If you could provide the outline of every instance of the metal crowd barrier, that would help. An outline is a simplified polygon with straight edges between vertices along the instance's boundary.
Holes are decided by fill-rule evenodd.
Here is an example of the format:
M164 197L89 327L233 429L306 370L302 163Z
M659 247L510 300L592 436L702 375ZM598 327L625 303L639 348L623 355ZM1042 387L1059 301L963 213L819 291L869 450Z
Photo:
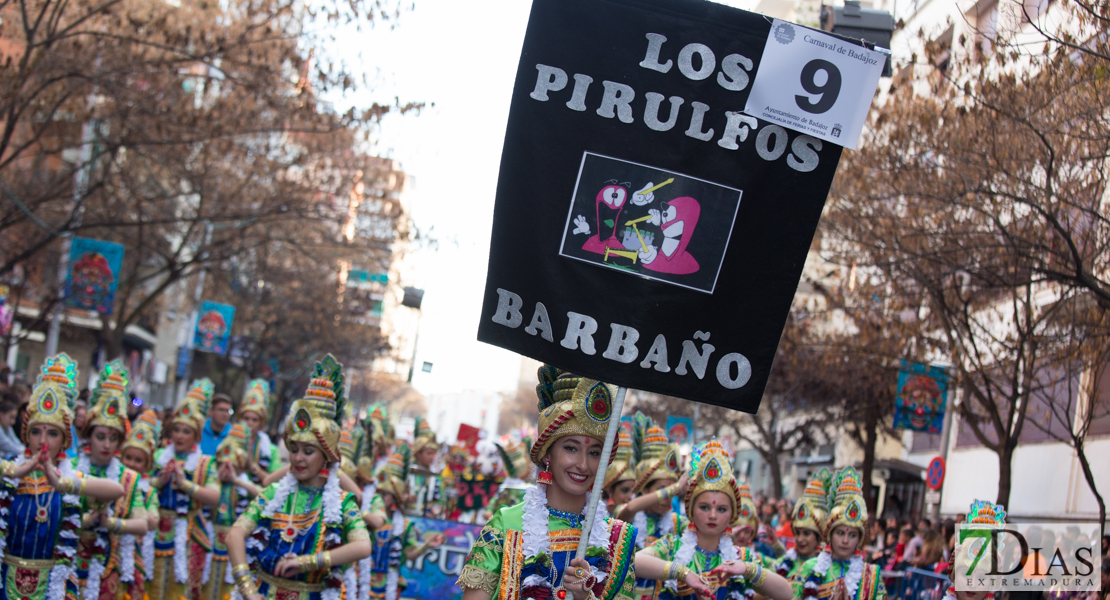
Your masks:
M909 568L902 571L883 571L881 575L887 588L888 597L894 600L942 600L950 584L948 578L942 574L915 568Z

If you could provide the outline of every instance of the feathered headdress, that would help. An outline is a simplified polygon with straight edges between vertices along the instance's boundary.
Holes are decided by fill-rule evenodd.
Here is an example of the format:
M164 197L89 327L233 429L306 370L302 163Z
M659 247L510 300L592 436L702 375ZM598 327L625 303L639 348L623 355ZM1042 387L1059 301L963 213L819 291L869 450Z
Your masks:
M92 405L89 410L89 416L82 433L85 438L89 437L94 427L101 426L117 430L125 437L129 434L131 427L127 415L127 406L130 401L128 372L119 359L106 364L100 373L97 386L92 395Z
M338 416L342 414L346 404L344 393L345 381L341 364L329 353L324 359L315 364L311 380L304 396L291 407L291 417L287 422L285 432L285 441L310 444L322 449L329 463L341 462L341 455L339 450L340 428L336 420Z
M269 383L263 379L253 379L250 382L246 393L243 398L239 408L239 413L254 412L258 414L264 424L268 421L268 407L270 391Z
M855 468L848 466L836 472L832 479L833 498L824 531L824 536L827 540L834 529L839 526L847 526L858 529L861 533L865 533L868 515L860 484L861 478Z
M514 478L527 479L531 469L531 467L528 455L529 446L527 438L520 440L511 440L504 444L497 444L507 475Z
M392 494L398 503L403 503L407 490L407 479L411 464L411 450L407 444L401 444L380 469L377 476L378 481L377 488L379 493L387 492Z
M160 439L161 425L158 415L154 410L148 409L139 415L135 421L130 432L120 450L121 454L129 448L134 448L143 452L147 455L148 469L153 468L153 458Z
M214 393L215 387L212 381L207 378L194 381L184 399L180 402L171 419L171 424L180 423L193 428L199 441L203 427L206 421L211 399Z
M539 416L537 438L530 451L532 462L542 468L542 460L550 447L556 440L566 436L582 435L601 440L605 439L617 390L615 386L560 371L549 364L538 368L538 382L537 389Z
M78 394L77 381L79 375L77 364L67 354L61 353L46 360L33 390L27 409L27 415L20 433L24 444L28 445L28 433L33 425L48 425L59 429L63 435L62 451L68 449L73 442L71 430L75 401Z
M828 489L831 479L831 475L827 469L821 469L818 473L814 474L809 480L801 498L795 505L792 520L792 529L807 529L815 532L820 540L823 536L824 524L828 510Z

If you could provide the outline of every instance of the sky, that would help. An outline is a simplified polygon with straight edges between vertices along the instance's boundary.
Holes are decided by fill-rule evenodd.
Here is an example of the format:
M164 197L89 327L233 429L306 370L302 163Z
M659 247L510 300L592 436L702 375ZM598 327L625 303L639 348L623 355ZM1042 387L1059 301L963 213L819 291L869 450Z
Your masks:
M419 332L416 364L433 363L432 373L415 372L413 384L424 395L444 394L466 390L509 392L516 390L521 364L519 355L476 341L487 262L495 191L513 84L531 5L529 0L414 0L392 29L381 26L356 34L343 34L339 40L340 52L350 67L367 74L370 85L356 95L334 101L338 109L344 104L393 103L394 99L426 102L429 106L417 115L386 115L377 134L373 153L397 159L404 171L416 179L408 197L416 227L438 240L438 248L423 248L412 256L412 280L399 283L425 289ZM747 8L748 0L730 0L727 4Z

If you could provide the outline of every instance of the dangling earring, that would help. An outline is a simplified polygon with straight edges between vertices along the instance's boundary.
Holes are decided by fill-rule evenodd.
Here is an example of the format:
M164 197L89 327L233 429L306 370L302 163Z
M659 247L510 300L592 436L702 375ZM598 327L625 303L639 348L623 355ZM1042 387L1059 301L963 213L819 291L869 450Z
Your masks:
M553 476L549 470L549 461L545 460L543 470L541 470L537 477L537 485L549 485L553 484Z

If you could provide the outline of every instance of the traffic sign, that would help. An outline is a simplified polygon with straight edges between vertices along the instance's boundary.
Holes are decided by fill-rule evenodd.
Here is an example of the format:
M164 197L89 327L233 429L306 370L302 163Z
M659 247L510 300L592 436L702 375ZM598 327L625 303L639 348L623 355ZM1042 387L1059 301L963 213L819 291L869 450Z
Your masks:
M926 483L927 487L933 490L938 490L942 487L946 471L946 464L943 457L937 456L932 459L928 466L926 478Z

